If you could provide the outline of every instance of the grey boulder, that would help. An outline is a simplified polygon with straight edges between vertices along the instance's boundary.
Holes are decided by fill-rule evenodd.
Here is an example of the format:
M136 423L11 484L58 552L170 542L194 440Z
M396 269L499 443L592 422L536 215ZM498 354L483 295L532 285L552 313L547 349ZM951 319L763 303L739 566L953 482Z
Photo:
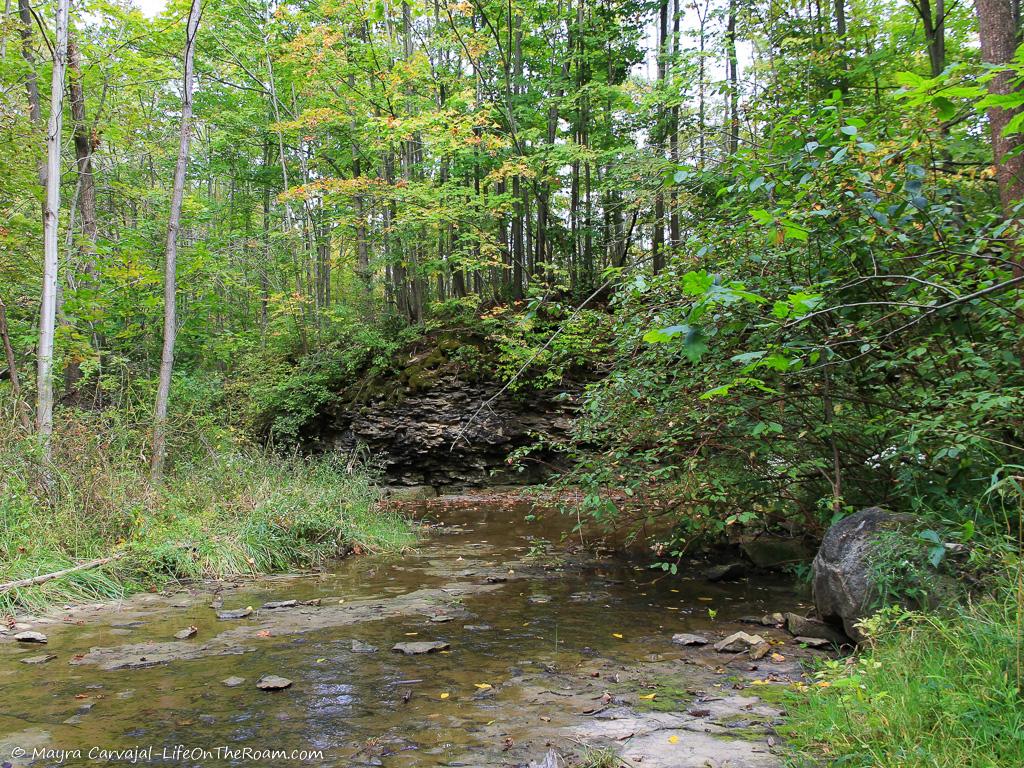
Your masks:
M900 527L909 521L908 517L894 515L878 507L869 507L837 522L827 531L812 565L812 585L814 601L819 617L824 621L841 627L849 637L859 642L865 637L856 625L862 619L870 615L876 603L878 595L877 585L873 583L872 569L875 544L886 531L898 531ZM793 634L808 635L804 630Z

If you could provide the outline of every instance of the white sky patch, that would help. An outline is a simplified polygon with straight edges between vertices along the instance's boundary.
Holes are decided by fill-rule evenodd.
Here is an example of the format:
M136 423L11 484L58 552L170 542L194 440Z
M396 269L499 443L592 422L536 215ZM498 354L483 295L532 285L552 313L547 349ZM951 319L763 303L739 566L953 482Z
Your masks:
M149 18L153 18L163 12L167 4L167 0L134 0L135 5L141 10L143 14Z

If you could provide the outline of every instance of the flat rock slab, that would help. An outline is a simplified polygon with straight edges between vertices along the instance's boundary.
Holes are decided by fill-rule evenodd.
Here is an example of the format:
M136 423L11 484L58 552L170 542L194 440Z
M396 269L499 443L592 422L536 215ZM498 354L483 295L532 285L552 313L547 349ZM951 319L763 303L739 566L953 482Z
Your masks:
M221 683L227 687L231 688L236 687L241 685L245 682L245 678L240 677L236 676L231 676L221 681Z
M708 644L709 640L705 637L700 635L687 633L677 633L672 636L672 642L679 645L688 646L700 646Z
M263 675L256 683L256 687L262 690L281 690L289 687L294 683L289 679L274 675Z
M449 643L441 641L422 641L418 642L404 642L395 644L391 650L408 655L418 655L430 653L448 649L450 647Z
M351 642L351 651L354 653L362 653L366 654L375 653L380 649L376 646L353 639Z
M126 669L141 669L181 660L189 660L211 656L239 655L256 649L235 643L219 642L215 639L209 643L197 644L182 643L177 641L141 643L115 647L101 648L92 648L88 653L70 660L71 665L97 665L101 670L110 671Z
M771 753L766 741L740 740L728 737L727 729L715 726L703 718L667 713L636 714L610 720L593 719L583 726L570 730L574 738L582 742L613 745L613 749L632 764L638 764L648 768L707 768L711 766L726 768L780 768L782 761Z
M21 663L33 665L43 664L57 658L55 654L43 654L20 659Z
M198 633L198 628L193 625L179 631L174 634L174 637L179 640L185 640L193 637Z
M275 601L270 601L265 603L261 606L261 610L274 610L291 608L299 605L298 601L294 599L289 600Z
M86 654L71 661L72 665L95 665L106 671L147 667L178 660L189 660L213 656L240 654L255 651L245 643L256 639L261 631L270 631L275 635L306 633L322 629L424 614L436 606L438 601L446 597L442 589L422 589L392 598L359 600L341 605L328 605L307 614L299 611L271 611L261 616L261 623L244 624L224 631L202 643L184 643L173 641L162 643L141 643L107 647L94 647ZM466 594L481 594L503 588L498 585L467 585Z
M13 636L14 640L24 643L36 643L43 644L47 643L47 637L45 634L35 631L22 631Z
M249 606L244 608L217 612L217 618L221 620L233 620L245 618L249 616L253 613L253 609Z
M745 632L740 631L735 633L720 641L714 644L714 649L719 652L724 653L735 653L740 652L749 648L759 646L765 643L764 638L759 635L751 635Z

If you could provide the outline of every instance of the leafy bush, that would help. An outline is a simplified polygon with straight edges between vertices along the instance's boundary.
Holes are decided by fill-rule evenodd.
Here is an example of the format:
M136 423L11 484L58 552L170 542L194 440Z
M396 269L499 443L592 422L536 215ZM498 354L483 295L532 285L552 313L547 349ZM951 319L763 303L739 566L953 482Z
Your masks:
M766 93L767 126L760 146L742 149L714 171L682 166L667 178L690 214L688 234L660 274L624 277L614 300L614 364L608 376L590 385L572 453L579 468L566 482L582 484L593 496L628 491L678 521L677 550L700 535L718 535L737 522L821 532L834 518L872 503L960 524L969 520L985 525L998 518L984 493L990 475L1018 460L1022 449L1016 417L1024 408L1019 322L1024 302L1012 272L1013 237L985 185L972 175L951 175L937 168L919 135L935 130L926 114L905 115L849 104L839 97L794 109L778 105Z

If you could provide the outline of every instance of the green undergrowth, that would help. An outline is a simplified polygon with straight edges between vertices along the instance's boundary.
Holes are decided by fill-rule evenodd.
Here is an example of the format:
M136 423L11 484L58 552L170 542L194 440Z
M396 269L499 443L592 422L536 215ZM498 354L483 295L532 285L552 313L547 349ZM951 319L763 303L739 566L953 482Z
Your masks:
M1019 576L1013 576L981 598L944 613L888 609L869 621L873 642L856 657L824 663L816 673L816 683L789 697L789 718L784 735L795 750L790 763L801 768L826 765L848 768L990 768L1024 765L1024 654L1021 631L1021 598Z
M396 550L412 542L411 529L402 517L377 509L379 491L369 477L328 458L281 457L233 439L228 432L208 432L190 448L178 444L175 465L160 487L150 488L145 460L146 432L109 413L93 414L64 414L54 434L53 456L46 483L32 442L9 433L0 442L0 584L56 571L88 560L117 555L112 563L42 584L0 594L0 614L43 609L50 605L104 599L158 587L170 580L227 577L317 567L356 548L365 551Z

